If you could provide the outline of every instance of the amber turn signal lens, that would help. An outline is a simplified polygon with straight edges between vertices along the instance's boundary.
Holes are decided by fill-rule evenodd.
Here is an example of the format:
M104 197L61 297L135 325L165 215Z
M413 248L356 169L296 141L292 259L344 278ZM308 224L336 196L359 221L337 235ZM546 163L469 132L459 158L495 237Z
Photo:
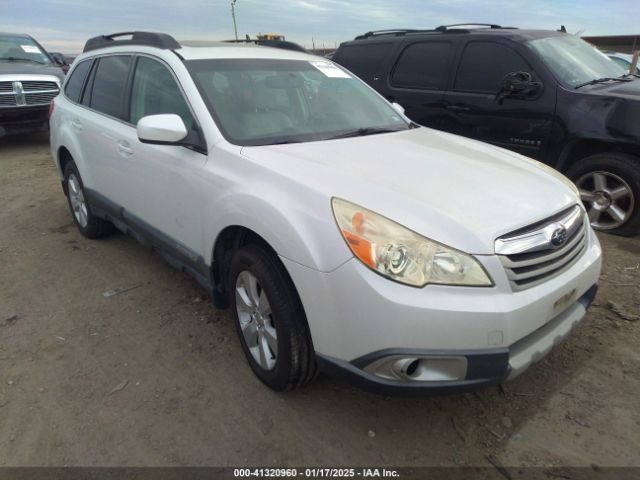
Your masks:
M371 242L361 237L346 230L342 230L343 235L350 247L352 251L362 262L375 269L376 265L374 258L374 254Z

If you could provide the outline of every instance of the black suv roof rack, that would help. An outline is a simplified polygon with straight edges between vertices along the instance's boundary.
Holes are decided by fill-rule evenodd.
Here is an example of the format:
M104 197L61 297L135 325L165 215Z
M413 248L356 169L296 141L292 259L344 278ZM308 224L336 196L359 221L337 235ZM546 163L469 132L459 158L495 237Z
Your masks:
M499 25L495 24L479 23L461 23L457 24L443 25L437 27L435 30L441 32L451 30L469 30L467 29L460 29L457 27L465 27L472 26L484 28L495 29L512 28L510 27L503 27Z
M459 23L461 24L441 25L434 29L394 29L370 31L362 35L356 36L354 40L361 40L379 36L403 36L408 34L431 33L443 33L447 32L452 33L467 33L475 29L463 28L459 27L477 27L491 29L518 29L515 27L504 27L496 24L476 23Z
M124 32L107 35L103 35L91 38L87 41L84 47L83 52L114 46L129 45L141 45L155 47L161 49L169 49L173 50L181 48L181 45L170 35L162 33L136 31L134 32ZM128 37L130 38L118 39L120 37Z
M364 39L382 35L397 36L401 36L410 33L428 32L432 32L433 30L404 29L403 29L389 29L385 30L379 30L366 32L365 34L355 37L356 40L360 39Z

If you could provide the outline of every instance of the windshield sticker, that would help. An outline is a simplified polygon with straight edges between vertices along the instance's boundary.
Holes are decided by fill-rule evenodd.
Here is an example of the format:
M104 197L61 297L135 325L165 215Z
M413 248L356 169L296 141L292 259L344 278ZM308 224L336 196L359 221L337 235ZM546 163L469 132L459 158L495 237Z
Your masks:
M29 53L40 53L40 51L38 47L33 45L21 45L21 49L22 48L24 52Z
M309 63L321 72L326 76L332 78L352 78L350 75L332 63L323 61L313 61Z

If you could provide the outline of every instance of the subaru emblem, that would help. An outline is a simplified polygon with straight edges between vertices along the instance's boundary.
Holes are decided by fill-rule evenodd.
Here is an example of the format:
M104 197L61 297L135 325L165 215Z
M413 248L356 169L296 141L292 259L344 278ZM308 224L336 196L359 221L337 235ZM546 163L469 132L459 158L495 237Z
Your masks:
M551 236L550 242L554 247L558 247L564 244L566 240L567 236L567 232L565 226L561 226L554 231Z

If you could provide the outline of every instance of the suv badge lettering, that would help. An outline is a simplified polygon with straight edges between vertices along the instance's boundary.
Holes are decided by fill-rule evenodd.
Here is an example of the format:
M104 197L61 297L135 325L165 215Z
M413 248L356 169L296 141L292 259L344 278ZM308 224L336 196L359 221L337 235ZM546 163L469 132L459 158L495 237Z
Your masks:
M561 226L554 231L551 236L550 243L555 247L559 247L565 243L567 236L567 232L565 226Z
M15 97L17 107L18 106L25 106L26 102L23 85L21 81L16 81L12 83L13 88L13 92Z

